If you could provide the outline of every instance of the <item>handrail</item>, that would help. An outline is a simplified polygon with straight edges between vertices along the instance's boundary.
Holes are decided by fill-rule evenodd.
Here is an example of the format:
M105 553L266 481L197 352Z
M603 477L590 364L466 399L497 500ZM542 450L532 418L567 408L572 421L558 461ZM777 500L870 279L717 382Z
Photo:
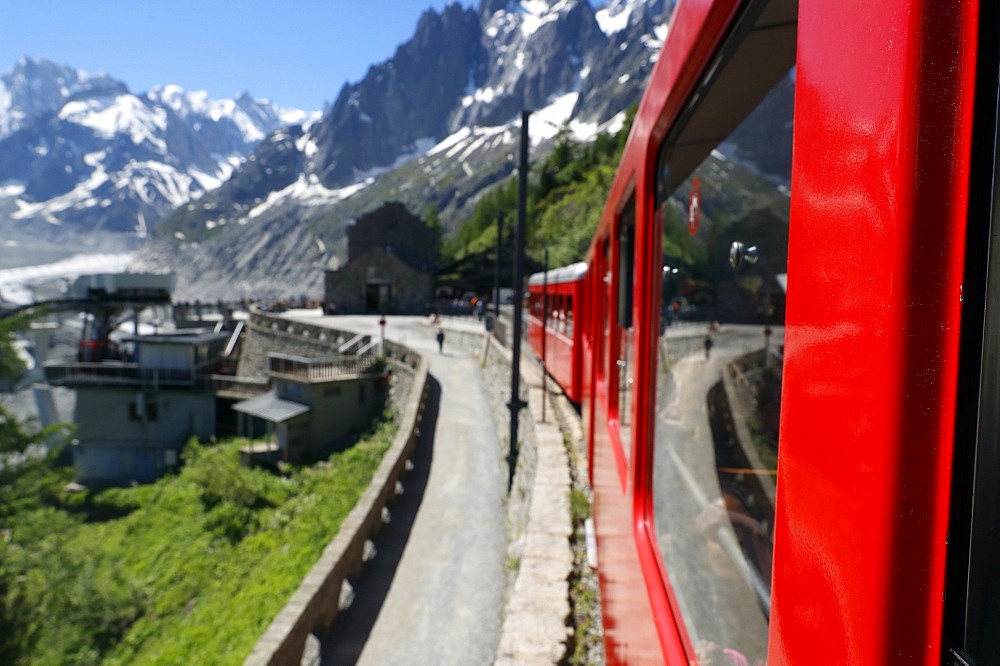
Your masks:
M358 345L362 344L363 340L369 336L358 334L342 345L337 349L338 353L345 354L349 353L349 350L357 346Z
M331 379L339 377L363 375L374 369L378 361L377 355L371 351L371 345L368 345L363 352L356 355L347 355L313 359L277 353L268 353L268 372L285 376L295 377L310 380L320 380Z

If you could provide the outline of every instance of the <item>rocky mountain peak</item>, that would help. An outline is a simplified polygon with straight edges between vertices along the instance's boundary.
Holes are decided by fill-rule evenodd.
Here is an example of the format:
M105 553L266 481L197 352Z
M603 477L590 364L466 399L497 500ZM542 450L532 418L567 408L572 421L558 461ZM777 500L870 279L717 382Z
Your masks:
M214 100L204 90L190 93L174 85L158 87L145 94L132 94L125 84L105 74L92 74L45 60L23 58L0 78L0 211L0 230L15 236L11 228L41 223L85 233L97 230L145 235L164 214L226 181L236 166L270 133L286 124L286 117L306 118L304 113L284 110L244 94L237 100Z
M92 74L44 59L21 57L14 67L0 75L0 139L19 129L39 115L58 111L68 100L90 95L108 96L127 93L129 88L125 84L103 73Z
M589 137L638 101L664 35L670 0L616 0L596 11L589 0L480 0L474 9L455 2L422 14L411 37L386 61L372 65L361 80L344 85L320 118L297 115L246 94L226 101L167 85L138 96L109 83L101 101L86 95L88 76L62 75L81 96L71 114L58 115L65 96L45 115L36 115L8 139L0 138L0 207L15 224L50 224L136 233L136 221L159 238L143 250L178 271L181 294L192 297L207 284L259 289L266 287L249 273L267 265L267 291L280 291L286 282L300 288L321 279L321 270L343 252L344 230L349 221L389 199L402 201L414 212L436 209L446 230L468 213L484 190L509 175L520 110L533 109L532 139L535 144L567 127ZM131 120L129 132L108 132L108 119ZM0 87L0 120L9 91ZM309 256L295 261L296 248L308 248Z

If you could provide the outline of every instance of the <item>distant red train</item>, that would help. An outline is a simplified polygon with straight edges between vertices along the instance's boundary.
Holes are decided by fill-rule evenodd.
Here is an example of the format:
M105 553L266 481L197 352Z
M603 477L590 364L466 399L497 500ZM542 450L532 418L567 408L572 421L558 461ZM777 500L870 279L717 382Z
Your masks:
M995 2L967 0L680 0L634 124L584 267L573 267L567 283L550 276L548 308L539 303L537 279L532 285L532 340L540 344L540 323L549 321L548 364L581 407L588 438L607 656L610 663L729 664L1000 664L1000 263L997 170L1000 22Z
M528 340L539 359L543 359L549 372L563 389L568 398L578 404L582 396L582 328L575 323L582 311L584 278L587 267L586 263L581 262L572 265L532 275L528 281L529 298L527 323L528 329Z

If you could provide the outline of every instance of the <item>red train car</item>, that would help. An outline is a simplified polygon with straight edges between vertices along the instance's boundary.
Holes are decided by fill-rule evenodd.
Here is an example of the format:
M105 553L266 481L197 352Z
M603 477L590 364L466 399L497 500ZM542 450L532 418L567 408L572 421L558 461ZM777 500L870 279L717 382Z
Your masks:
M585 262L570 265L531 275L528 280L529 302L528 327L528 341L539 359L544 359L546 367L571 401L579 404L582 397L582 328L576 324L584 314L583 288L587 267Z
M588 433L607 657L611 663L883 664L996 663L1000 656L1000 538L995 527L1000 519L1000 268L997 167L1000 24L995 3L975 0L680 0L634 124L587 260L582 328L584 418Z

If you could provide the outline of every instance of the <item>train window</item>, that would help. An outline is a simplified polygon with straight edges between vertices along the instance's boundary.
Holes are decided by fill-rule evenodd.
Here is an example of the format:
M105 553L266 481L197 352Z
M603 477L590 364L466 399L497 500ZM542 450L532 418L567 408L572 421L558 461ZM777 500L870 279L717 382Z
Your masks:
M568 337L572 337L573 333L573 323L574 319L573 304L573 299L572 295L566 295L565 316L565 331Z
M660 340L656 382L653 469L653 502L658 545L674 602L700 658L714 650L733 650L754 663L766 661L783 344L791 161L791 130L794 72L786 74L722 143L694 146L699 137L688 127L686 137L668 136L659 153L657 203L663 224ZM694 152L702 162L690 165Z
M611 418L617 422L618 432L623 454L628 458L632 440L632 414L635 366L632 351L634 340L632 320L633 316L633 298L635 251L635 200L633 195L627 202L618 219L618 254L616 268L616 285L617 325L613 344L615 365L611 373L613 380L611 407Z

